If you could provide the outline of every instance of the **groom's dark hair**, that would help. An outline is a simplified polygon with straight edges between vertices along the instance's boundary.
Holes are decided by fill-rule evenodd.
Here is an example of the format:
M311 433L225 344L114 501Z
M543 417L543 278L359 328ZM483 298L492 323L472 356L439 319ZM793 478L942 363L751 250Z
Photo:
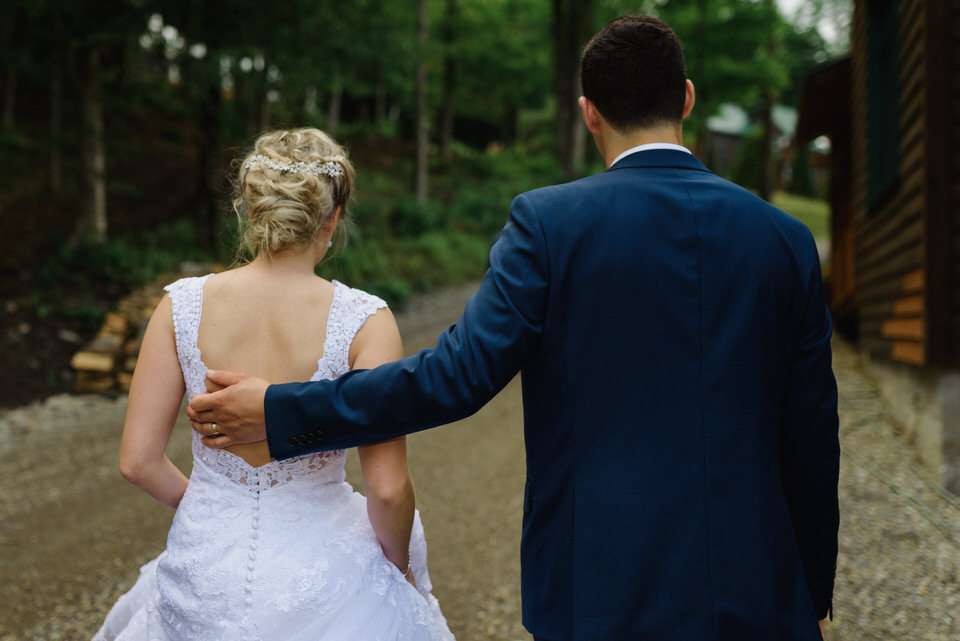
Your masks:
M583 95L592 102L607 122L617 130L622 131L680 122L683 116L686 76L681 45L676 35L664 22L646 15L632 15L618 18L608 24L595 35L586 46L581 59L581 83Z

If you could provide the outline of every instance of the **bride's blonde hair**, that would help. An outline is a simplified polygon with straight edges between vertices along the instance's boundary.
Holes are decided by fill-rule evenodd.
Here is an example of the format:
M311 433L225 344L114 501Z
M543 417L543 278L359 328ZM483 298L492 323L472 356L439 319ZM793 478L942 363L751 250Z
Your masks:
M347 156L347 151L325 133L314 127L270 132L258 137L251 152L239 161L234 190L233 205L241 227L241 251L252 257L263 255L270 259L276 252L290 248L304 248L312 244L339 206L341 222L345 217L347 202L352 193L355 171ZM339 240L343 237L343 225L338 223L335 231Z

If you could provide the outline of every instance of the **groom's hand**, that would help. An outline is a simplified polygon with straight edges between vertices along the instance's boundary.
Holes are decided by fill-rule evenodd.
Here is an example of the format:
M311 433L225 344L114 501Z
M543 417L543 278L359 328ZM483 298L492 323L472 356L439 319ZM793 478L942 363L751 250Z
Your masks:
M265 440L266 434L264 412L264 396L270 382L247 374L213 370L207 370L208 388L222 388L217 391L199 394L193 397L187 411L192 427L203 436L204 444L216 448Z

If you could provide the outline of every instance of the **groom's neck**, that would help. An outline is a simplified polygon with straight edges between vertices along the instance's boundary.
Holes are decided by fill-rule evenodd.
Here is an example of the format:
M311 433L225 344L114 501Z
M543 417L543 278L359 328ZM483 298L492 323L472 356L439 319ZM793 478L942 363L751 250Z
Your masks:
M664 126L631 130L622 132L614 129L604 122L600 135L595 136L598 148L605 161L607 168L622 153L632 148L645 144L660 143L683 144L682 124L668 124Z

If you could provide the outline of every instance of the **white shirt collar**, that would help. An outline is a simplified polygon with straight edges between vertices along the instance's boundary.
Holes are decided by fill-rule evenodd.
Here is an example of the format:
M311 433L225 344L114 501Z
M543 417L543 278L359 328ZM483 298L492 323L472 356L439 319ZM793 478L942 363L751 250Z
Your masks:
M680 151L688 153L691 153L690 150L683 146L671 143L647 143L628 149L617 156L610 165L611 168L624 158L637 152L650 150L661 149Z

